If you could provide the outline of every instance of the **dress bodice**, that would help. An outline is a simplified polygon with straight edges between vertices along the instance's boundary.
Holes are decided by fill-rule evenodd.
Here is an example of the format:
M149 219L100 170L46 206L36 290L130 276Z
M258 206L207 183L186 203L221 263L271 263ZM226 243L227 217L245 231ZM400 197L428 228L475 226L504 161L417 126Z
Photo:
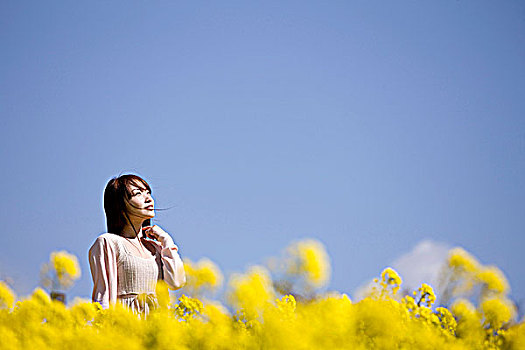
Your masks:
M116 235L117 241L118 255L117 264L117 296L132 294L154 294L156 285L159 278L159 266L155 255L150 258L145 258L133 255L126 246L125 238Z

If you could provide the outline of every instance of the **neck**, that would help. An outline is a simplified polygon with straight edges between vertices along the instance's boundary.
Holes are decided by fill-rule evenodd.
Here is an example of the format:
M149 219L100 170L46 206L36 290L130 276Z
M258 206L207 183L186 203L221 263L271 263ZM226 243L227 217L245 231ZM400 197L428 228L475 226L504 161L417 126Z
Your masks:
M144 220L140 219L136 220L133 220L133 218L129 218L132 220L132 223L127 223L124 227L121 234L123 237L130 238L141 237L142 233L141 232L141 228L144 221ZM138 230L138 232L136 231L134 230Z

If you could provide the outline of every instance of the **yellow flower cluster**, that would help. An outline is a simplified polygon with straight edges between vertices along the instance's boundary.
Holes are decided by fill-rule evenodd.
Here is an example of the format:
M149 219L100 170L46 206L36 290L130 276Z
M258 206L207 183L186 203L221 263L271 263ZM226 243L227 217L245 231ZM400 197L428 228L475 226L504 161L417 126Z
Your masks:
M184 289L186 294L196 297L201 296L205 291L214 292L223 284L223 277L222 273L216 264L207 258L203 258L195 263L189 259L184 259L184 264L187 281Z
M508 282L501 270L493 266L484 266L471 255L461 248L456 248L450 251L446 266L442 272L441 281L442 298L440 303L447 305L452 302L451 309L458 322L456 333L457 337L464 340L472 348L484 348L491 349L508 348L509 339L514 339L510 343L520 348L525 348L525 336L517 331L519 329L523 330L523 325L511 326L516 313L515 307L506 296L510 290ZM477 309L468 299L477 300Z
M477 272L476 277L479 282L485 286L485 293L489 294L498 295L503 295L509 291L509 286L507 281L505 277L501 271L497 267L491 266L486 267L481 267Z
M430 285L423 283L419 289L418 290L420 297L418 304L420 304L424 301L427 305L427 307L431 307L434 302L435 302L436 298L435 294L432 287Z
M400 288L402 281L401 277L398 274L395 270L389 267L385 268L381 274L381 282L382 290L387 290L390 286L392 289L392 294L395 295L398 291Z
M328 255L323 245L318 241L311 239L299 241L289 246L287 250L288 255L287 264L287 270L289 274L296 275L302 275L306 280L306 282L317 288L325 285L330 278L330 273L331 269Z
M278 292L284 295L289 294L293 294L303 300L315 298L317 293L326 286L330 278L331 272L331 265L329 256L323 244L317 240L311 239L307 239L294 242L287 247L281 257L270 259L269 267L274 277L274 285Z
M475 272L479 266L479 262L470 254L462 248L458 247L453 249L449 252L448 264L451 268L456 269L460 271L471 272Z
M176 312L178 316L182 319L187 320L201 313L203 308L203 304L200 300L182 295L179 299L179 303L176 308Z
M455 297L470 297L475 296L480 302L485 299L490 298L505 298L510 289L506 278L501 270L493 266L485 266L480 263L470 254L461 248L455 248L450 251L446 266L441 273L441 302L446 305Z
M228 302L234 307L242 310L251 319L257 317L262 311L267 303L271 302L275 297L275 293L272 285L272 281L268 270L261 266L255 266L250 268L246 274L234 274L231 278L228 285L227 298Z
M68 308L62 303L51 300L45 291L38 289L30 296L17 301L13 291L4 283L0 281L0 348L12 350L25 349L123 349L130 350L153 349L394 349L522 349L525 342L525 322L516 323L514 308L502 298L487 298L477 307L466 299L456 299L450 308L440 307L433 309L437 297L430 285L424 284L410 295L399 296L403 280L393 268L386 268L377 280L377 292L358 302L352 302L347 295L336 292L318 293L311 299L297 299L292 295L280 295L274 288L275 282L268 270L256 265L243 274L233 275L229 281L226 292L228 306L217 300L199 299L185 292L179 299L171 300L165 284L160 283L157 290L160 307L154 310L145 318L138 317L119 304L104 310L98 304L76 299ZM194 264L191 268L196 279L192 291L198 294L217 287L209 272L213 270L215 276L222 276L210 261Z
M11 309L15 300L14 292L11 289L5 282L1 281L0 282L0 309Z
M484 324L490 329L497 331L503 328L506 323L510 322L514 315L514 310L513 305L506 300L497 298L484 300L481 305L481 309L484 316L485 317Z
M76 256L65 251L51 252L50 261L42 265L40 273L42 285L54 291L61 290L65 290L71 287L75 281L80 277L81 273L78 261Z

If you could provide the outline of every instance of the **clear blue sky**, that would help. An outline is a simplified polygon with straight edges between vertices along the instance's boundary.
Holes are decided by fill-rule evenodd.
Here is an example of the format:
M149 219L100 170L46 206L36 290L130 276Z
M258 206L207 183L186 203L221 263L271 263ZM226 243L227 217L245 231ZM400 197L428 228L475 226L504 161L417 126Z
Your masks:
M158 206L173 208L159 213L156 222L172 234L187 258L210 257L228 274L277 254L292 240L309 236L323 241L332 259L333 277L329 288L349 293L426 238L452 246L461 245L485 263L498 265L508 276L515 299L525 300L525 3L521 1L331 1L327 2L297 1L141 2L1 1L0 6L0 61L1 185L0 220L3 224L0 252L0 278L9 277L20 294L28 293L37 285L39 268L53 250L65 249L79 256L84 274L71 293L89 298L91 285L86 253L96 236L106 230L101 200L104 186L111 176L130 171L142 175L152 184Z

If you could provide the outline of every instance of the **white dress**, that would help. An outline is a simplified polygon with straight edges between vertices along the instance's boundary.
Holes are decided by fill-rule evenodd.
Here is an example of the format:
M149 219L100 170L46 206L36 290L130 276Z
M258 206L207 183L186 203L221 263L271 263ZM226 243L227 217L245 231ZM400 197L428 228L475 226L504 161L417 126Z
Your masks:
M122 303L135 313L148 314L150 309L158 305L155 293L156 282L162 278L170 289L177 289L182 287L186 281L183 263L178 253L178 249L171 239L163 239L162 243L150 240L142 239L142 243L153 251L155 251L155 255L150 258L145 258L133 255L126 246L126 238L112 233L104 233L98 237L89 251L89 261L94 284L92 298L93 302L99 302L103 308L107 308L111 304L118 302Z

